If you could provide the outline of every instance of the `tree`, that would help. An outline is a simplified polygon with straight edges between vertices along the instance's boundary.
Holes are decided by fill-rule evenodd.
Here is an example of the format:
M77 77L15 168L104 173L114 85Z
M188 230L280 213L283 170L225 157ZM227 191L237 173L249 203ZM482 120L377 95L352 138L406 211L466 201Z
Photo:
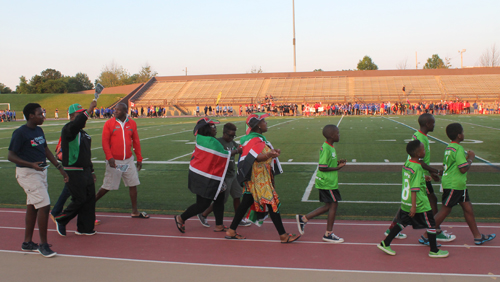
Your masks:
M36 93L63 93L68 92L67 86L65 82L61 79L57 79L55 80L48 80L44 82L39 86L41 91Z
M4 84L2 83L0 83L0 94L4 94L11 93L12 91L11 89Z
M20 94L26 94L33 93L33 90L27 80L25 76L21 76L20 78L20 82L18 86L16 88L16 92Z
M126 85L130 77L129 73L122 66L118 66L113 60L110 65L106 65L103 69L97 81L97 82L101 84L105 87L112 87L117 86Z
M405 59L398 63L396 67L398 68L396 69L403 70L407 68L407 60L408 60L406 57Z
M433 54L431 58L429 58L423 68L426 69L447 69L448 67L443 61L437 54Z
M313 72L320 72L324 71L320 68L321 69L314 69Z
M251 73L263 73L262 69L260 66L258 70L256 67L257 66L253 66L250 72Z
M157 75L158 74L157 72L152 70L150 66L147 63L146 65L142 67L140 73L139 71L138 76L135 83L141 83L146 82Z
M493 44L491 48L486 50L481 56L480 59L480 66L485 67L495 67L500 66L500 51L496 49L496 44Z
M62 78L62 73L54 69L47 69L43 71L42 70L41 75L44 80L56 80Z
M363 59L358 61L357 68L359 70L378 70L378 67L372 60L369 56L364 56Z
M94 86L87 75L87 74L79 72L75 76L75 78L81 86L79 90L76 91L89 90L93 89ZM72 92L71 90L70 92Z
M445 57L444 63L445 61L445 66L446 68L450 68L452 67L451 62L451 58L449 57Z

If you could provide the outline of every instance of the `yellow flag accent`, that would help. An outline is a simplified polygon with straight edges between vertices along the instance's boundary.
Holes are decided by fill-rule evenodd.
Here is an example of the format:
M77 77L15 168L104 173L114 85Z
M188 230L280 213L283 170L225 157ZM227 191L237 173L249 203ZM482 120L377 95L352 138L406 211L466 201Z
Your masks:
M216 103L216 106L218 104L220 99L221 99L222 92L221 91L218 95Z

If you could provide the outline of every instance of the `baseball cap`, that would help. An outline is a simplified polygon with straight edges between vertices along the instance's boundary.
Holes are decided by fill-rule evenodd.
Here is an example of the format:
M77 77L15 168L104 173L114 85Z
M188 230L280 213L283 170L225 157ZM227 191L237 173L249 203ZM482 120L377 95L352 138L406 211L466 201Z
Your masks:
M69 106L68 113L71 114L72 114L76 112L82 112L86 110L84 109L83 108L80 104L73 104Z
M252 128L256 127L259 123L259 122L265 118L270 116L269 114L265 113L257 113L249 115L246 121L247 126L246 130L246 134L249 134Z
M199 119L193 131L193 134L196 136L199 129L208 124L217 124L221 123L217 120L211 119L207 117Z

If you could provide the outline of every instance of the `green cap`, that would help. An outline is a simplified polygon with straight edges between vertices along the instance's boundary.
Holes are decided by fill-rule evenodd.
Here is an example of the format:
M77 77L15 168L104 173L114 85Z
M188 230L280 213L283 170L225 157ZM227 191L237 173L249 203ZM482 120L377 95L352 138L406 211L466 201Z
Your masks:
M84 109L83 108L80 104L73 104L71 105L70 106L68 110L69 114L72 114L76 112L82 112L86 110Z

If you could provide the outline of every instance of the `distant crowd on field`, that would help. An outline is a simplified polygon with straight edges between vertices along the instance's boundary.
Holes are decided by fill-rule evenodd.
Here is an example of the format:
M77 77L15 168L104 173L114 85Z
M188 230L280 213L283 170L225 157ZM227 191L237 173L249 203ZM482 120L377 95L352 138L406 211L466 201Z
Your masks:
M15 121L16 119L16 113L15 111L5 110L0 110L0 118L1 122L6 122Z
M312 103L302 103L300 106L295 103L283 103L277 104L269 100L263 103L240 105L236 111L232 106L226 105L217 105L213 107L207 104L202 110L198 104L195 111L196 116L214 116L218 117L225 116L246 116L260 112L264 112L274 116L295 116L299 115L306 116L339 115L419 115L423 113L428 113L437 115L456 114L496 114L500 113L500 105L498 101L492 102L477 102L461 101L421 102L416 103L404 102L395 102L367 103L357 102L324 104L320 102Z

